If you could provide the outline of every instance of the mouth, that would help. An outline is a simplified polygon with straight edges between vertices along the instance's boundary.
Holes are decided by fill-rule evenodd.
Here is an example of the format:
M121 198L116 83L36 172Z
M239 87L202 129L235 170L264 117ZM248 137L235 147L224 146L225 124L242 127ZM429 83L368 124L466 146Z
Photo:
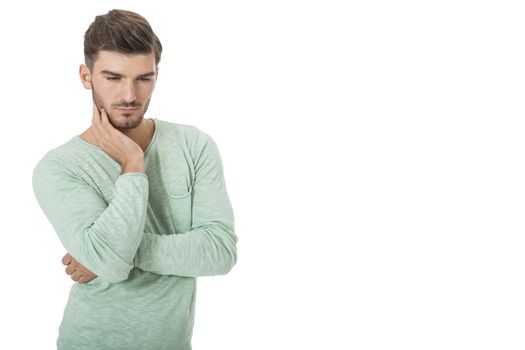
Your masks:
M138 110L138 108L116 108L121 111L128 112Z

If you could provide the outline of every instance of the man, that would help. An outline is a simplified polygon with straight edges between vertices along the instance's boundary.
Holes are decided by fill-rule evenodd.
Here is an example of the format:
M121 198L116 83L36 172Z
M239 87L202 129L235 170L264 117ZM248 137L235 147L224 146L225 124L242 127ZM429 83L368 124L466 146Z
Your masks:
M66 271L76 283L72 285L59 330L57 349L155 349L190 349L194 320L196 289L196 277L226 274L235 265L237 258L233 211L227 193L220 155L216 144L208 134L193 126L154 119L144 119L156 83L162 46L146 19L136 13L120 10L114 10L95 18L84 36L85 65L80 66L80 78L84 88L92 90L93 106L91 126L62 145L47 152L33 169L33 189L39 204L68 252L61 261L67 266Z

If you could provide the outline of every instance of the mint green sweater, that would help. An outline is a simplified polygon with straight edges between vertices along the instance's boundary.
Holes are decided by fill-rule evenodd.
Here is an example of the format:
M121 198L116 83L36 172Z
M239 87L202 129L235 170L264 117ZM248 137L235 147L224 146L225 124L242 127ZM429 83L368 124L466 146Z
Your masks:
M193 126L154 119L155 125L154 136L144 155L146 174L137 172L121 174L121 166L101 149L77 136L46 153L33 169L33 189L38 202L66 250L79 262L99 277L85 284L76 282L72 285L59 329L57 344L59 350L161 349L190 350L195 313L196 277L226 274L236 264L237 256L233 212L227 192L220 155L216 144L208 134Z

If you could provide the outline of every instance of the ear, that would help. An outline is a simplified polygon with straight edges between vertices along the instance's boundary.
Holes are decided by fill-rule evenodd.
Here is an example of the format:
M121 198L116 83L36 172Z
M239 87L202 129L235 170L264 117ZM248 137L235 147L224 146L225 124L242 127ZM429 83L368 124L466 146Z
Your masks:
M91 73L89 69L86 65L82 64L81 64L79 68L79 74L81 82L83 85L85 89L91 89L92 87L91 82L92 76L91 78Z

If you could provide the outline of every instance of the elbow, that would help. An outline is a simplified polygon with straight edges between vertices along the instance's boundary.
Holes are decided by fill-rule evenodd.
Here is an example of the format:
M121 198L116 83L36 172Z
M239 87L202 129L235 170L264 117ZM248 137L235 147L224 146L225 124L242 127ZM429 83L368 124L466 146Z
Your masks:
M126 280L127 280L127 276L126 278L122 278L118 277L120 278L108 278L110 279L106 278L105 280L110 283L114 284L122 282Z
M224 275L230 272L237 262L237 248L236 243L238 239L231 227L222 226L217 229L206 229L209 238L210 238L207 255L207 259L203 260L204 265L200 266L203 267L198 275L203 276Z
M230 258L228 266L227 264L227 269L226 273L227 273L236 265L237 261L237 253L236 244L235 246L234 244L232 249L230 249Z
M118 283L127 280L131 271L134 267L133 263L130 263L120 256L112 249L100 240L94 239L90 235L86 233L83 238L84 238L82 246L80 247L81 253L80 255L84 257L86 267L94 273L102 280L112 283Z
M226 244L224 244L224 250L223 257L222 261L220 265L221 267L218 272L219 275L224 275L230 272L232 268L236 265L237 261L237 250L236 243L237 239L234 234L229 237L234 237Z
M110 283L119 283L124 281L128 279L129 275L130 272L133 267L134 266L128 266L127 268L119 270L114 270L110 271L102 276L100 277Z
M133 267L132 265L125 264L109 264L99 265L98 272L93 271L100 279L110 283L119 283L124 281L129 278L129 274Z
M228 253L229 253L229 257L224 259L224 261L220 264L220 268L216 271L215 275L223 275L228 274L235 265L236 265L237 259L236 251L234 250L229 250Z

